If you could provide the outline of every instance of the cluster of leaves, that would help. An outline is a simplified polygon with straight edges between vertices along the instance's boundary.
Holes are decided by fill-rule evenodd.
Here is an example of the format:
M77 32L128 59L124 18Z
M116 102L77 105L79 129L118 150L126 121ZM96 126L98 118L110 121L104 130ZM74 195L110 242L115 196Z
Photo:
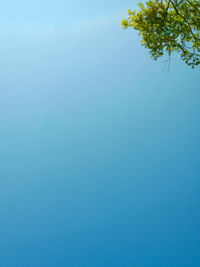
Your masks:
M153 59L156 59L166 53L170 56L173 51L179 52L184 62L193 68L200 64L200 0L151 0L147 2L145 7L142 3L139 3L140 10L138 12L134 11L128 10L128 18L123 20L122 21L122 27L125 28L131 27L139 31L139 33L142 37L141 44L150 50L150 54Z

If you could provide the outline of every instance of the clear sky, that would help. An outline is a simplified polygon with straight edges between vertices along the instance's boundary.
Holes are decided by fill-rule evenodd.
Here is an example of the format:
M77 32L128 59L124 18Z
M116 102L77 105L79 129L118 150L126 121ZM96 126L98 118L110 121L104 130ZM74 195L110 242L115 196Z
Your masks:
M184 267L200 267L199 249L200 245L200 140L200 68L193 70L186 66L177 56L172 57L170 72L163 71L165 66L162 60L155 62L150 60L148 54L140 45L140 39L133 30L122 31L120 24L121 19L126 17L126 10L136 6L137 2L113 0L91 1L46 0L18 1L11 0L1 3L0 18L0 193L0 267Z

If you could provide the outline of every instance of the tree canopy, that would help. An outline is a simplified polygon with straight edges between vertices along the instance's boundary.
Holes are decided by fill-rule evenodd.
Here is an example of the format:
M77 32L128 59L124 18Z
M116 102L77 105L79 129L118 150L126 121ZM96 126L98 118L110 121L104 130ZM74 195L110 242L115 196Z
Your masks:
M128 10L128 18L123 20L122 21L122 27L125 28L131 27L138 31L142 38L142 45L149 50L151 57L155 60L167 53L170 58L171 52L178 52L185 63L193 68L200 64L200 0L151 0L146 2L146 5L139 3L140 10L138 12L134 10Z

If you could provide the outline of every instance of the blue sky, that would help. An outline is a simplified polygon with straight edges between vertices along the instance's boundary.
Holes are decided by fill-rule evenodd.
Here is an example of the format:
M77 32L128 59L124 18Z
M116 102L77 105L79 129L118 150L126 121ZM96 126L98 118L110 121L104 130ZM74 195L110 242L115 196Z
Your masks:
M147 52L141 47L139 38L133 30L122 31L120 24L121 19L126 17L126 9L137 6L137 2L125 1L105 1L97 2L88 1L9 1L2 3L0 18L1 45L0 54L0 201L0 266L5 267L55 267L180 267L199 267L200 223L199 208L200 200L199 191L200 164L199 153L200 83L199 68L193 70L183 64L177 56L173 56L169 73L163 70L165 66L162 59L156 62L150 60Z

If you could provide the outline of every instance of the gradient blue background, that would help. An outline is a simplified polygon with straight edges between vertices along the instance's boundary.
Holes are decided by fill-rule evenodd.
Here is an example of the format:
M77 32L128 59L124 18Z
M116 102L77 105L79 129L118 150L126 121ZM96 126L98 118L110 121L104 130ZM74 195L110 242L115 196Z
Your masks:
M0 194L0 267L136 267L200 267L200 181L200 123L200 69L192 70L174 56L171 63L170 72L163 71L164 63L151 61L145 49L141 47L139 38L133 30L121 30L120 20L126 16L128 8L134 8L138 2L105 0L99 2L90 0L73 2L68 0L46 1L35 1L12 0L1 3L0 18Z

